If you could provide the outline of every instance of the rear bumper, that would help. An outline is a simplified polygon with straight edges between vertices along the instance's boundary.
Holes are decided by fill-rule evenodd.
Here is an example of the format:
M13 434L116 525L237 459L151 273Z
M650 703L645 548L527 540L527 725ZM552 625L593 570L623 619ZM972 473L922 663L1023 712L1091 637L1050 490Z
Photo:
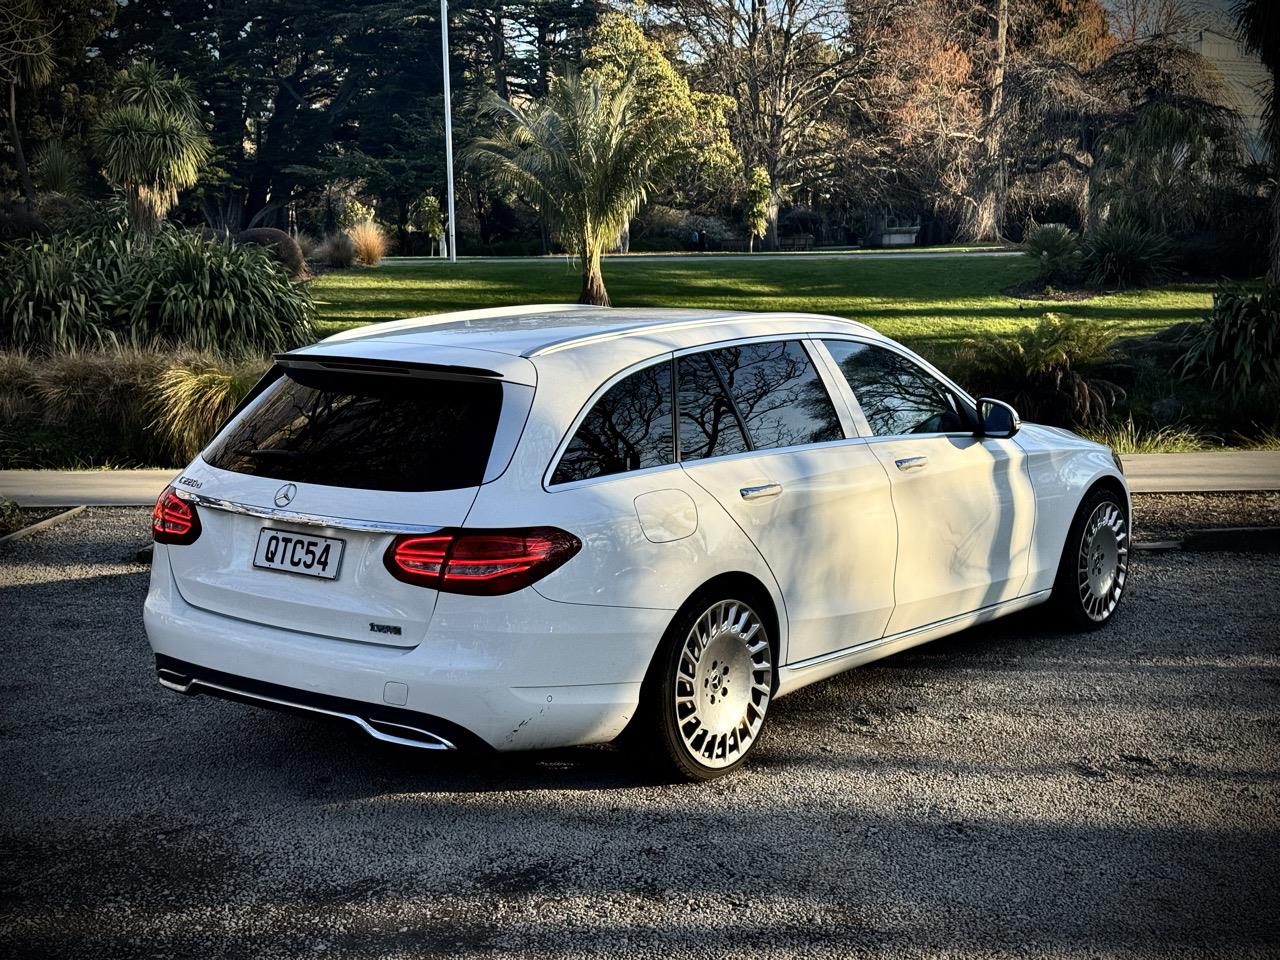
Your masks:
M411 648L338 640L268 626L195 608L182 598L170 572L166 550L157 546L143 619L165 686L189 693L205 693L268 707L329 715L372 728L378 740L400 736L389 724L410 728L403 739L437 738L456 748L531 749L610 741L620 733L635 712L643 677L672 614L665 610L601 607L548 601L530 589L500 599L440 595L425 642Z

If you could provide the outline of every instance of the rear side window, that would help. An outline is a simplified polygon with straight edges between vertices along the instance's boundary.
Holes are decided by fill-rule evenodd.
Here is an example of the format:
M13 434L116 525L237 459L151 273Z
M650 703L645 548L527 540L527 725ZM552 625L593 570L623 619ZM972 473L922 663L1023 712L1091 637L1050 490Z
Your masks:
M701 353L678 358L679 405L679 441L682 460L691 460L742 452L750 449L737 413L729 397L729 389L722 371L712 364L710 353Z
M501 410L502 386L497 382L434 379L421 377L291 369L269 386L246 414L216 441L204 457L212 466L240 473L288 481L388 491L440 491L476 486L482 482Z
M886 436L967 431L972 429L963 408L954 393L928 372L900 354L877 346L849 341L824 341L851 388L874 436Z
M714 352L711 357L723 374L731 396L743 420L752 445L757 450L841 440L844 436L835 407L805 348L797 341L756 343L725 348Z
M562 483L674 463L674 447L672 435L672 389L670 363L659 363L632 374L611 387L596 403L573 436L552 477L551 483Z

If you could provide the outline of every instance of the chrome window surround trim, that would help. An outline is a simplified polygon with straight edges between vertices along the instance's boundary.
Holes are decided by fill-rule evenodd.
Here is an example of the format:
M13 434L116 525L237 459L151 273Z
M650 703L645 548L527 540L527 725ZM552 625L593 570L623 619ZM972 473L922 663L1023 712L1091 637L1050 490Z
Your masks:
M432 533L441 529L440 525L424 525L362 520L318 515L250 505L217 498L176 487L173 491L180 499L191 502L200 507L280 522L370 533L400 534L405 533Z
M328 716L353 722L372 738L382 741L419 749L436 750L457 750L456 746L450 741L429 731L407 725L378 720L371 721L353 714L345 713L253 693L195 678L185 678L175 672L162 668L158 673L158 681L162 686L188 695L200 687L222 692L246 699L316 714ZM427 739L419 740L402 737L377 729L373 724L383 727L410 731ZM166 678L165 673L186 682Z

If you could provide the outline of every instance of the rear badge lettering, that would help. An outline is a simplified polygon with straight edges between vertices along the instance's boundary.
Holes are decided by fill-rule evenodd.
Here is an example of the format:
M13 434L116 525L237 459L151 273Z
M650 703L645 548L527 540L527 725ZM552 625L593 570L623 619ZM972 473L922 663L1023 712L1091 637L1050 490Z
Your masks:
M192 478L184 476L180 476L177 481L178 484L189 487L198 489L202 487L202 482Z
M371 632L385 634L390 634L398 636L402 635L402 630L400 626L395 625L370 622L369 627Z

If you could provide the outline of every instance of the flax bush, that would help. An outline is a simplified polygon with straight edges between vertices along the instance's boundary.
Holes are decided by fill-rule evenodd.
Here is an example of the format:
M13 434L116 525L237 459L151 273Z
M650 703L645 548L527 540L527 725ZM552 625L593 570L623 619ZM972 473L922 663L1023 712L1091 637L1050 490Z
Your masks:
M139 238L109 229L83 236L56 236L48 240L0 246L0 347L45 351L107 346L164 344L199 348L235 355L286 349L314 339L314 309L304 288L293 283L265 248L209 239L189 230L165 229L152 238Z

